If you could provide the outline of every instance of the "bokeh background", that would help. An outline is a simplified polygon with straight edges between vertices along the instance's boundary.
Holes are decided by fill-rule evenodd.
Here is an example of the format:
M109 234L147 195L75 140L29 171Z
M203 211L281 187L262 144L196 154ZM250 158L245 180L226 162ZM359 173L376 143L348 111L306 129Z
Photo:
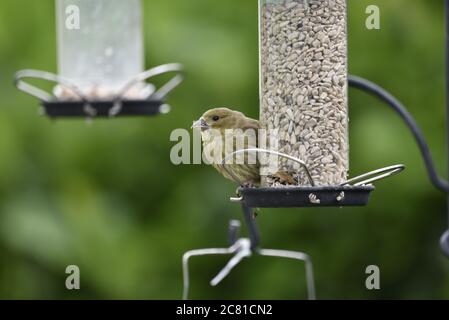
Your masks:
M147 67L169 62L183 62L188 73L185 83L171 95L172 113L161 117L108 120L99 120L88 126L82 119L53 121L39 116L37 101L13 88L12 77L17 70L27 68L56 71L54 0L2 0L0 4L0 299L179 299L182 291L181 255L186 251L195 248L227 246L227 227L229 219L241 219L240 207L228 201L236 188L205 165L174 166L170 161L170 133L175 128L189 128L193 120L211 106L231 106L253 117L258 117L258 58L257 1L165 0L144 0L146 59ZM258 218L264 247L299 250L309 253L314 261L318 299L449 299L449 263L439 251L438 240L446 226L445 197L429 183L419 152L410 134L397 116L385 106L370 96L350 90L351 140L351 176L398 162L408 165L406 173L379 184L367 208L263 210ZM349 0L349 24L350 72L374 80L399 97L416 118L428 139L437 167L446 176L443 1L375 0ZM304 267L301 263L258 257L246 261L216 289L207 284L228 259L218 258L196 258L192 264L192 298L202 299L289 299L306 298ZM365 287L365 267L373 263L381 268L381 291L368 291ZM81 291L65 290L65 267L72 263L81 268ZM375 3L381 8L381 31L370 31L365 28L365 8Z

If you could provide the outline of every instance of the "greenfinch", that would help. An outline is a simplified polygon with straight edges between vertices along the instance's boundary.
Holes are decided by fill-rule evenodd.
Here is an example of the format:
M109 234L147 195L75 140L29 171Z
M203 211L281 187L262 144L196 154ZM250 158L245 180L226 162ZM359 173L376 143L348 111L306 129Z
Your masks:
M259 121L246 117L243 113L226 108L215 108L204 113L199 120L195 121L192 128L201 130L201 134L203 149L203 154L216 170L226 178L246 187L258 187L261 183L259 156L253 152L244 153L241 157L239 162L236 156L227 161L223 165L223 160L227 160L233 152L244 149L252 149L258 147L258 133L260 128ZM278 172L275 176L292 185L296 181L289 175L284 173Z

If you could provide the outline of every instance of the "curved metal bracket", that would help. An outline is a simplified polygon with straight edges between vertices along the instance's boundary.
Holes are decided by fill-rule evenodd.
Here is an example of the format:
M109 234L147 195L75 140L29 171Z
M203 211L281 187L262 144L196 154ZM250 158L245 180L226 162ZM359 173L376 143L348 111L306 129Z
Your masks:
M24 79L31 78L44 80L53 82L58 84L62 84L70 90L82 101L88 101L80 89L69 80L53 73L36 70L22 70L16 73L14 79L14 83L17 88L22 91L40 100L45 102L49 102L54 101L55 97L47 92L39 88L24 81Z
M387 167L369 172L359 176L353 178L340 185L343 186L351 185L356 187L360 186L364 186L384 179L398 174L405 170L405 165L396 165Z
M184 67L180 64L174 63L172 64L166 64L158 66L143 72L139 74L131 80L121 89L117 95L116 99L120 99L134 86L149 79L163 74L176 72L179 73L170 80L151 96L159 99L163 99L183 81L184 77L183 73Z
M132 79L122 88L114 99L114 105L110 112L110 116L114 116L120 113L122 106L121 102L123 98L134 86L147 80L163 74L176 72L179 73L171 79L158 90L151 95L151 98L162 100L172 91L181 84L184 79L183 70L183 66L180 64L173 63L175 64L167 64L156 67L143 72L139 74L134 78Z
M417 143L426 166L427 172L432 184L438 189L448 194L449 196L449 182L446 180L439 177L432 158L429 147L421 130L412 116L407 110L403 104L391 94L376 84L363 78L351 75L348 80L350 86L369 93L380 99L392 108L401 118L406 124L409 129L412 133ZM441 248L445 255L449 258L449 230L441 236L440 244ZM447 29L447 33L449 36L449 0L446 0ZM448 70L448 81L449 79L449 68ZM449 115L449 105L448 107L448 117Z
M190 286L189 262L191 258L196 256L217 255L229 255L235 253L242 245L242 241L238 241L229 248L214 248L193 250L189 251L184 254L182 259L183 273L183 300L187 300L188 298Z
M443 251L448 258L449 258L449 230L442 235L442 236L440 240L440 246Z
M183 300L188 300L190 287L189 261L192 257L212 255L234 255L227 264L210 283L211 286L216 286L224 280L243 259L251 257L253 253L251 249L251 240L244 238L240 238L230 248L215 248L194 250L186 252L183 256L182 262L183 268ZM264 249L258 249L255 253L262 256L273 257L277 257L297 260L305 262L306 281L308 297L309 300L315 300L316 296L315 283L314 279L313 266L311 259L307 254L300 252L282 250Z
M431 181L435 187L449 194L449 182L439 177L437 172L427 143L421 130L412 116L407 110L403 104L391 94L376 84L366 79L352 75L350 75L348 81L350 86L369 93L380 99L392 108L402 119L406 124L413 135L418 145L425 163L427 171Z
M259 249L258 253L263 256L278 257L299 260L305 262L306 276L307 289L308 295L308 300L316 300L316 291L315 286L313 266L311 258L307 254L300 252L281 250L263 249Z
M232 158L236 155L248 152L265 153L278 156L295 162L300 164L304 169L307 175L309 181L312 186L315 186L315 183L309 170L305 162L298 158L285 154L275 151L258 148L251 148L247 149L238 150L228 155L223 159L222 164L223 167L228 174L233 177L233 179L241 185L244 183L225 165L227 161Z
M61 84L73 92L79 99L84 105L84 111L88 117L94 117L96 114L96 110L92 108L91 104L80 89L69 80L53 73L36 70L24 70L17 72L14 78L14 83L17 88L22 91L44 102L50 102L56 99L55 97L47 92L39 88L24 81L24 79L32 78L54 82L58 84Z

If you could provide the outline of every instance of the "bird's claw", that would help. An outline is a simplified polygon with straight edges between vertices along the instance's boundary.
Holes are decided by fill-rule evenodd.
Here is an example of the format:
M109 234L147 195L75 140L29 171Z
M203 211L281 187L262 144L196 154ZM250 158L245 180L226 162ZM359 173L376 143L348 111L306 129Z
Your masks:
M253 188L255 187L253 183L249 182L246 182L242 184L242 188Z

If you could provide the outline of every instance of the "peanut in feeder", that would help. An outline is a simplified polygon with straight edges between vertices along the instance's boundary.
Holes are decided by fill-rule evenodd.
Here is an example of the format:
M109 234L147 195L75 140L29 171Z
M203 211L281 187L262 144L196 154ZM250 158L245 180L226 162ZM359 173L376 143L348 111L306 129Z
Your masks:
M16 86L21 90L41 100L46 115L50 117L73 117L84 116L90 118L106 116L112 117L128 115L139 116L148 116L169 112L170 108L165 101L168 94L183 81L182 66L178 64L166 64L144 71L144 49L142 23L141 0L122 1L118 0L56 0L58 63L58 74L33 70L22 70L17 73L15 79ZM165 73L177 73L174 77L158 89L145 81ZM37 79L56 82L52 95L24 80Z

